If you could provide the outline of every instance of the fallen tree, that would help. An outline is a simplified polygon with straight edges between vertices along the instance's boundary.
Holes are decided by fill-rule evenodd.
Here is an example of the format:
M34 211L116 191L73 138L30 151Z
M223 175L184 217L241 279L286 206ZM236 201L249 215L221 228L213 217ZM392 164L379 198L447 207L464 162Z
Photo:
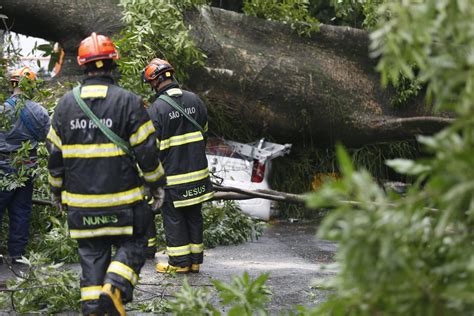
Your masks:
M410 139L419 134L432 134L448 124L451 119L436 116L422 103L422 97L412 100L403 107L394 107L390 101L398 97L393 88L381 89L379 76L374 70L376 62L368 56L369 37L365 31L351 28L322 25L320 31L309 38L299 37L291 29L289 25L273 21L267 21L216 8L202 7L184 14L185 22L192 27L190 34L197 45L208 56L204 68L191 70L185 86L197 92L206 99L211 115L211 128L219 126L218 119L233 122L234 131L249 130L251 135L262 135L295 145L323 147L340 141L349 146L353 146L386 141ZM110 35L116 34L121 28L121 10L116 0L106 0L97 5L84 0L69 1L63 0L3 0L1 12L9 17L8 24L12 31L56 41L64 47L66 55L62 76L67 76L81 73L75 62L77 46L82 38L95 31ZM239 132L225 131L228 137L238 137Z

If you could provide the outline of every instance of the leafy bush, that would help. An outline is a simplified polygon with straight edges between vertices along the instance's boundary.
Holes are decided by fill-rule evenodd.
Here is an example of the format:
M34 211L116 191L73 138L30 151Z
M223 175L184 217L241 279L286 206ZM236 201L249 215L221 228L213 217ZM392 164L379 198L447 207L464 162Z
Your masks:
M257 239L262 235L263 231L264 223L251 218L243 213L234 202L227 201L221 206L211 203L205 204L203 209L204 227L204 243L206 247L211 248L220 245L229 245L242 243L250 240Z
M289 23L292 29L296 31L301 36L309 36L313 33L319 30L319 21L310 15L308 10L309 4L309 0L245 0L243 9L245 14L263 19L279 21Z

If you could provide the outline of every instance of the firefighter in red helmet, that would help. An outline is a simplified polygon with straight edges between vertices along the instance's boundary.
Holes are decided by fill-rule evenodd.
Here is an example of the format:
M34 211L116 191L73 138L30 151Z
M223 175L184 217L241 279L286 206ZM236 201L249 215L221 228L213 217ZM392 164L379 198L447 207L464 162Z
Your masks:
M155 198L155 206L160 206L166 180L156 144L155 129L147 114L140 97L115 85L111 72L119 56L113 43L108 37L94 33L82 41L79 47L77 61L84 68L85 78L81 86L63 96L55 109L52 125L48 138L50 184L55 200L67 206L70 236L78 241L80 260L82 270L81 283L82 312L86 315L93 314L126 315L123 304L132 300L133 287L137 284L140 271L145 261L146 233L152 214L144 199L144 185L148 186ZM142 178L136 167L137 163L141 170ZM112 257L112 245L116 250Z
M198 272L203 261L203 220L201 212L202 203L212 198L213 194L205 151L205 141L208 125L206 107L198 96L191 92L181 89L175 80L173 75L175 71L171 64L163 59L155 58L147 65L142 74L143 81L149 83L157 93L158 97L154 103L148 108L148 112L155 126L156 132L160 145L160 158L163 162L167 177L166 196L165 201L161 209L167 243L168 263L158 263L156 269L158 273L178 272L176 273Z

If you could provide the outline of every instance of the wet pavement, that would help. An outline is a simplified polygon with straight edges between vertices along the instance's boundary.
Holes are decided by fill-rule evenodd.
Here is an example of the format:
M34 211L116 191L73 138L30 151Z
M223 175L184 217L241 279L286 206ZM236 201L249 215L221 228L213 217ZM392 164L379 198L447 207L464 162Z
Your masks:
M234 246L221 246L205 251L205 258L199 274L188 274L187 279L192 286L212 289L212 280L214 279L230 282L233 275L242 276L246 270L253 279L264 273L269 273L268 285L273 294L268 309L270 316L291 309L296 305L313 306L325 298L327 293L312 286L315 282L321 281L336 272L330 269L324 269L324 265L332 263L337 244L328 241L318 240L315 236L316 226L315 222L299 222L295 223L283 222L269 224L265 230L264 235L257 240ZM146 290L154 293L158 290L165 297L178 290L183 281L183 276L167 276L155 274L153 264L150 259L141 273L141 282L149 284L166 284L166 286L153 286L156 290L151 290L150 285ZM157 260L166 261L166 255L160 253ZM212 300L218 301L217 292Z
M317 239L315 235L317 224L313 222L293 222L283 221L269 224L265 229L264 234L257 240L234 246L221 246L206 250L204 261L199 274L178 275L172 276L157 274L154 270L154 260L147 260L140 276L140 284L137 288L135 301L145 301L155 297L169 298L180 288L186 276L190 285L194 287L204 287L210 290L213 295L211 302L216 303L219 299L217 293L213 289L212 280L221 280L229 283L234 275L241 276L246 270L253 279L264 273L269 273L268 285L273 294L271 302L267 306L270 315L289 310L296 305L312 306L325 299L327 293L312 286L336 272L324 266L332 262L337 247L335 243ZM4 265L0 265L0 282L14 276ZM156 260L166 261L165 253L158 253ZM79 270L78 265L68 265L70 269Z

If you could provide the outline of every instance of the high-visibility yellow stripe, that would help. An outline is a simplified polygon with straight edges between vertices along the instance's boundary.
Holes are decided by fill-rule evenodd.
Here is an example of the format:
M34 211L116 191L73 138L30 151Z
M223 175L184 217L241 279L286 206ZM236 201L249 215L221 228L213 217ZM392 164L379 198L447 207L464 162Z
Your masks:
M133 226L124 226L120 227L104 227L93 229L83 229L85 230L71 229L70 234L71 238L76 239L86 238L90 238L106 236L110 236L133 235Z
M171 137L160 141L160 150L164 150L174 146L177 146L194 142L200 141L204 139L201 132L197 131L198 132L193 132L181 135Z
M212 198L214 194L214 192L210 192L208 193L203 195L195 198L184 200L178 201L174 201L173 204L176 208L188 206L196 204L201 203L208 200Z
M170 256L180 256L190 254L191 252L189 244L188 245L176 247L167 247L167 254Z
M156 131L151 120L149 120L138 128L136 132L131 135L129 141L132 146L135 146L141 143L145 140L152 134Z
M87 86L83 86L81 89L81 95L80 93L81 98L105 98L107 94L108 88L108 86L104 85L89 85Z
M186 183L188 183L200 180L208 177L209 173L208 168L188 173L169 176L167 176L167 184L168 186Z
M148 240L148 247L151 247L156 245L157 244L156 240L157 242L156 238L151 238L149 239Z
M47 136L47 140L48 138L57 148L61 150L62 148L62 142L60 138L57 134L53 127L51 125L49 132Z
M134 271L133 269L126 265L120 262L116 261L112 261L109 266L107 270L107 273L115 273L121 276L127 280L134 286L138 281L138 276Z
M188 244L190 245L190 249L191 253L202 253L204 249L204 247L203 243L199 244Z
M113 157L127 154L123 150L113 143L106 143L104 144L83 144L67 145L63 145L62 150L63 158L92 158Z
M143 172L143 175L144 179L148 182L152 182L156 181L162 177L165 173L165 171L161 163L161 161L158 166L154 171L148 172Z
M137 187L130 190L126 191L108 194L78 194L72 193L65 191L62 192L62 200L64 204L75 207L103 207L116 206L130 204L134 202L143 200L144 187Z
M203 128L204 132L208 132L208 123L207 121Z
M100 285L96 285L98 286L93 286L83 287L80 289L81 293L81 301L94 300L98 300L101 293L101 290L102 286Z
M48 181L50 185L57 188L61 188L63 183L63 179L60 177L53 177L52 175L48 173Z

